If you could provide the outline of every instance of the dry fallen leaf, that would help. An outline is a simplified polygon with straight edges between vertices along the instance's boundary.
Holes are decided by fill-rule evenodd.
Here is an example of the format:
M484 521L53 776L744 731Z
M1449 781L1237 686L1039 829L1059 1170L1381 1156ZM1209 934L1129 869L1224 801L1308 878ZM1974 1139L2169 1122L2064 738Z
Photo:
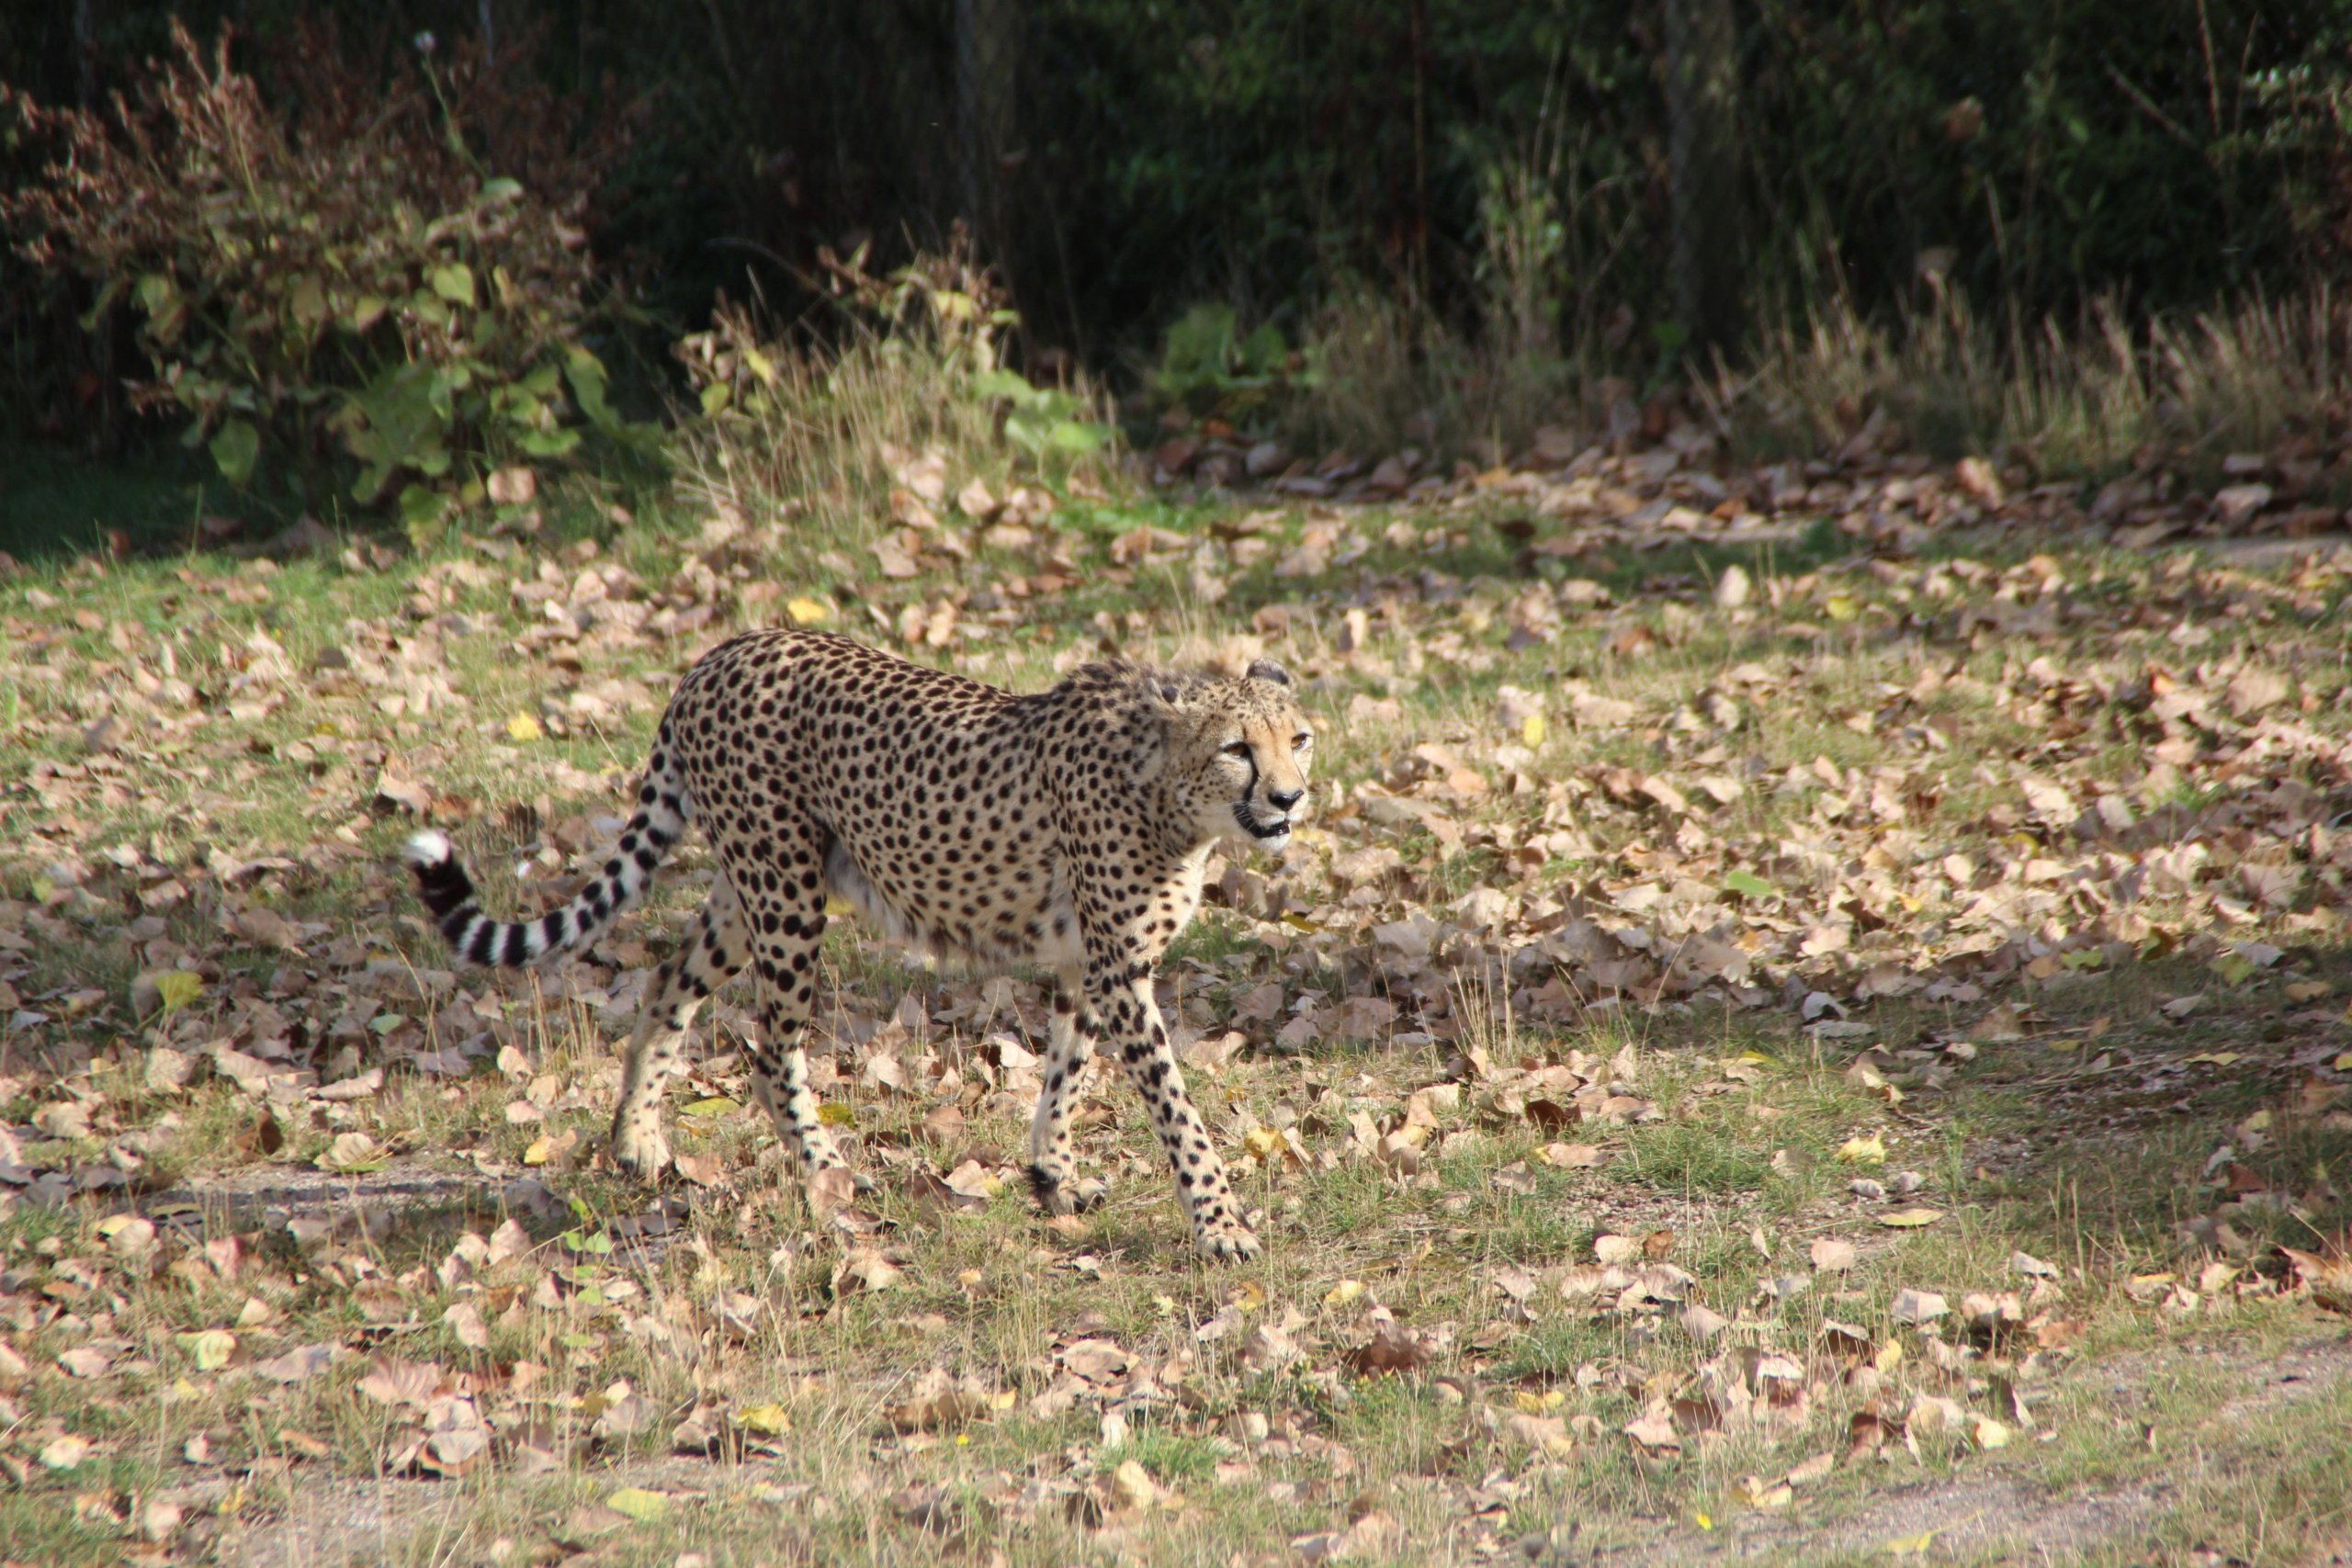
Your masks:
M1824 1272L1840 1272L1853 1268L1858 1258L1857 1250L1851 1243L1838 1239L1825 1237L1817 1239L1811 1244L1809 1254L1814 1268Z
M2352 1316L2352 1249L2335 1247L2316 1253L2282 1246L2279 1250L2289 1258L2301 1283L2310 1291L2313 1303L2332 1312Z
M1430 1352L1419 1335L1406 1325L1391 1318L1380 1317L1374 1321L1373 1338L1348 1353L1345 1359L1350 1369L1360 1376L1415 1371L1427 1365Z

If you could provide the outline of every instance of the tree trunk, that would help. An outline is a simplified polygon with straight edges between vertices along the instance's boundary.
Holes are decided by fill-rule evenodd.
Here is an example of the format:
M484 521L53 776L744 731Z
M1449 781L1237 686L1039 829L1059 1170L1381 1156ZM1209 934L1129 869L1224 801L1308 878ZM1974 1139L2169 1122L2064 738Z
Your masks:
M1003 266L1010 281L1016 267L1006 159L1018 151L1016 92L1021 38L1019 0L955 0L957 163L962 206L978 241L981 257Z
M1738 204L1736 37L1730 0L1666 0L1666 26L1672 203L1672 266L1676 314L1692 355L1729 354L1736 348L1740 329L1743 229Z
M92 112L98 107L97 91L96 23L95 0L75 0L73 17L73 42L75 62L77 107L85 113Z

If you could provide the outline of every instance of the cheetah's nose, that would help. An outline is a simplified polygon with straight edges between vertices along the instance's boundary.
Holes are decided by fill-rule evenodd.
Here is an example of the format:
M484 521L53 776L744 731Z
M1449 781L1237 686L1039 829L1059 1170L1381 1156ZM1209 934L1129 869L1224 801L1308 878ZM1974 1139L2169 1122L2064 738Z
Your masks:
M1306 793L1303 788L1285 791L1269 790L1267 799L1278 809L1287 812L1302 799Z

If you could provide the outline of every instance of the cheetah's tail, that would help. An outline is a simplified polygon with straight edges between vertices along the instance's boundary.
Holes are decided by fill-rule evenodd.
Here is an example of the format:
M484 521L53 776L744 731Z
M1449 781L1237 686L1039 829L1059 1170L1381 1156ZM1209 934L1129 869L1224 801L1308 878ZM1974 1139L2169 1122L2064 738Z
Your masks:
M521 968L553 954L580 949L645 894L659 865L678 840L690 818L683 780L669 776L649 777L637 811L624 829L616 852L603 864L601 874L563 907L530 921L500 921L483 912L472 880L445 833L428 830L412 836L401 854L414 874L420 897L456 954L473 964Z

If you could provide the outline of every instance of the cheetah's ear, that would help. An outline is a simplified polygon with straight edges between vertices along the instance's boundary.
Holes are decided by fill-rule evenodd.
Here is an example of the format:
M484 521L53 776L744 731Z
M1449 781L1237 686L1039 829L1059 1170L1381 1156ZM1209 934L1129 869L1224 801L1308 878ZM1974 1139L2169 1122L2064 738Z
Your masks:
M1252 661L1246 671L1247 678L1264 681L1287 687L1293 683L1291 675L1282 665L1272 660L1261 658Z

